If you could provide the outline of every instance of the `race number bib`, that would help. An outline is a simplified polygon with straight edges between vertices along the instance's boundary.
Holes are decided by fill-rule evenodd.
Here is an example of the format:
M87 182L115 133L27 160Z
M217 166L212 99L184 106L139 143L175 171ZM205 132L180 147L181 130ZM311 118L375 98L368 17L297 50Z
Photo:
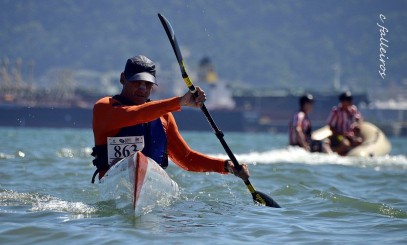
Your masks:
M140 151L144 148L144 136L127 136L123 137L108 137L107 139L108 153L108 162L111 167L114 164L118 161L129 156L130 155L135 152Z

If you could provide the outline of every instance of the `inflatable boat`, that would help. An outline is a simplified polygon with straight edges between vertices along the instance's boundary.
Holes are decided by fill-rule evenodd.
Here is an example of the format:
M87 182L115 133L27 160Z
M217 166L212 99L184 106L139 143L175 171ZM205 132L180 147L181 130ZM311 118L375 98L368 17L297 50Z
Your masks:
M166 205L179 195L179 191L178 184L170 178L166 172L153 160L145 156L139 151L121 160L111 167L99 182L99 190L102 201L114 200L116 204L117 208L121 209L129 207L134 210L135 216L140 216L149 212L157 205Z
M354 148L347 153L347 156L355 156L366 157L381 156L385 155L389 153L391 149L391 145L384 133L381 130L371 123L367 122L362 122L360 127L361 131L361 135L363 139L363 143L360 145ZM332 133L328 125L317 130L312 133L312 140L319 141L323 140L327 138L332 135Z

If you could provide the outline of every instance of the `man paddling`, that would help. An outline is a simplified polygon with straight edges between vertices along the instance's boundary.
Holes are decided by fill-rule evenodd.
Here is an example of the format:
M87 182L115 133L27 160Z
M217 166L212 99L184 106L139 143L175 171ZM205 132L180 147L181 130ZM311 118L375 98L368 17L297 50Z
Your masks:
M110 167L121 158L128 156L130 152L141 150L143 154L155 160L161 167L166 168L168 164L168 157L176 164L185 170L197 172L205 172L232 173L244 180L248 180L249 174L247 164L241 164L242 168L240 172L236 170L232 162L228 160L211 157L195 151L190 148L180 134L172 112L180 111L182 107L201 107L206 100L205 93L198 87L198 94L196 98L189 92L182 96L162 100L152 101L149 98L152 87L157 84L155 65L151 60L144 56L138 55L127 60L124 71L120 74L120 81L123 87L121 93L112 97L105 97L96 102L93 109L93 129L95 145L92 154L95 158L93 162L97 169L93 177L92 182L98 172L100 180ZM129 139L136 144L127 145L124 139Z
M338 106L333 107L328 118L327 123L332 131L332 135L329 139L332 150L340 155L346 155L348 151L357 146L361 144L363 140L360 135L360 124L363 119L361 114L353 103L353 97L350 91L340 93L339 98L339 102L340 102Z

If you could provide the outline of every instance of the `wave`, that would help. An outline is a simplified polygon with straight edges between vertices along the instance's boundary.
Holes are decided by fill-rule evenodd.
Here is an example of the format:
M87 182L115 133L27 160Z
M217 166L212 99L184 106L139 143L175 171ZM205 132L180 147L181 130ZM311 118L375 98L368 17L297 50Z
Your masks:
M396 208L390 206L390 205L383 203L370 201L337 193L333 193L329 191L314 190L312 193L317 196L330 201L333 203L355 209L361 212L378 214L380 215L387 216L392 218L396 218L407 219L407 212L403 210ZM331 210L318 214L319 216L334 217L341 213L345 214L344 210L341 212L339 210L333 211Z
M10 159L14 159L18 157L23 158L25 157L25 153L21 151L18 151L14 154L8 154L0 152L0 159L6 159L6 160Z
M287 147L280 149L273 149L269 151L259 152L253 152L238 154L235 155L238 161L250 164L271 164L292 163L314 165L322 165L331 164L362 167L372 167L379 171L382 168L391 168L407 170L407 157L403 155L389 155L377 157L372 157L368 158L364 157L346 157L335 154L313 153L308 152L301 148L297 147ZM211 156L223 158L228 158L227 154L211 154Z
M72 148L62 147L56 154L59 156L57 157L66 158L91 158L92 148L88 147L80 148Z
M92 214L96 212L96 208L93 207L81 202L66 201L49 195L40 194L36 193L28 193L18 192L10 190L6 190L2 189L0 192L0 206L27 206L31 207L27 210L34 212L44 211L67 212L73 214Z

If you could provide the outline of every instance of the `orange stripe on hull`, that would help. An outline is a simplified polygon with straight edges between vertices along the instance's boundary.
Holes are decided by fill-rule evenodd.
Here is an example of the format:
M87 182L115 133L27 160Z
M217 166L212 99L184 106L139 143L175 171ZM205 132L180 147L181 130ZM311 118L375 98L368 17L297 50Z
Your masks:
M135 170L135 177L134 200L133 207L136 208L137 201L140 196L140 194L144 181L145 176L147 171L148 161L147 157L143 155L139 150L136 154L137 154L137 162Z

